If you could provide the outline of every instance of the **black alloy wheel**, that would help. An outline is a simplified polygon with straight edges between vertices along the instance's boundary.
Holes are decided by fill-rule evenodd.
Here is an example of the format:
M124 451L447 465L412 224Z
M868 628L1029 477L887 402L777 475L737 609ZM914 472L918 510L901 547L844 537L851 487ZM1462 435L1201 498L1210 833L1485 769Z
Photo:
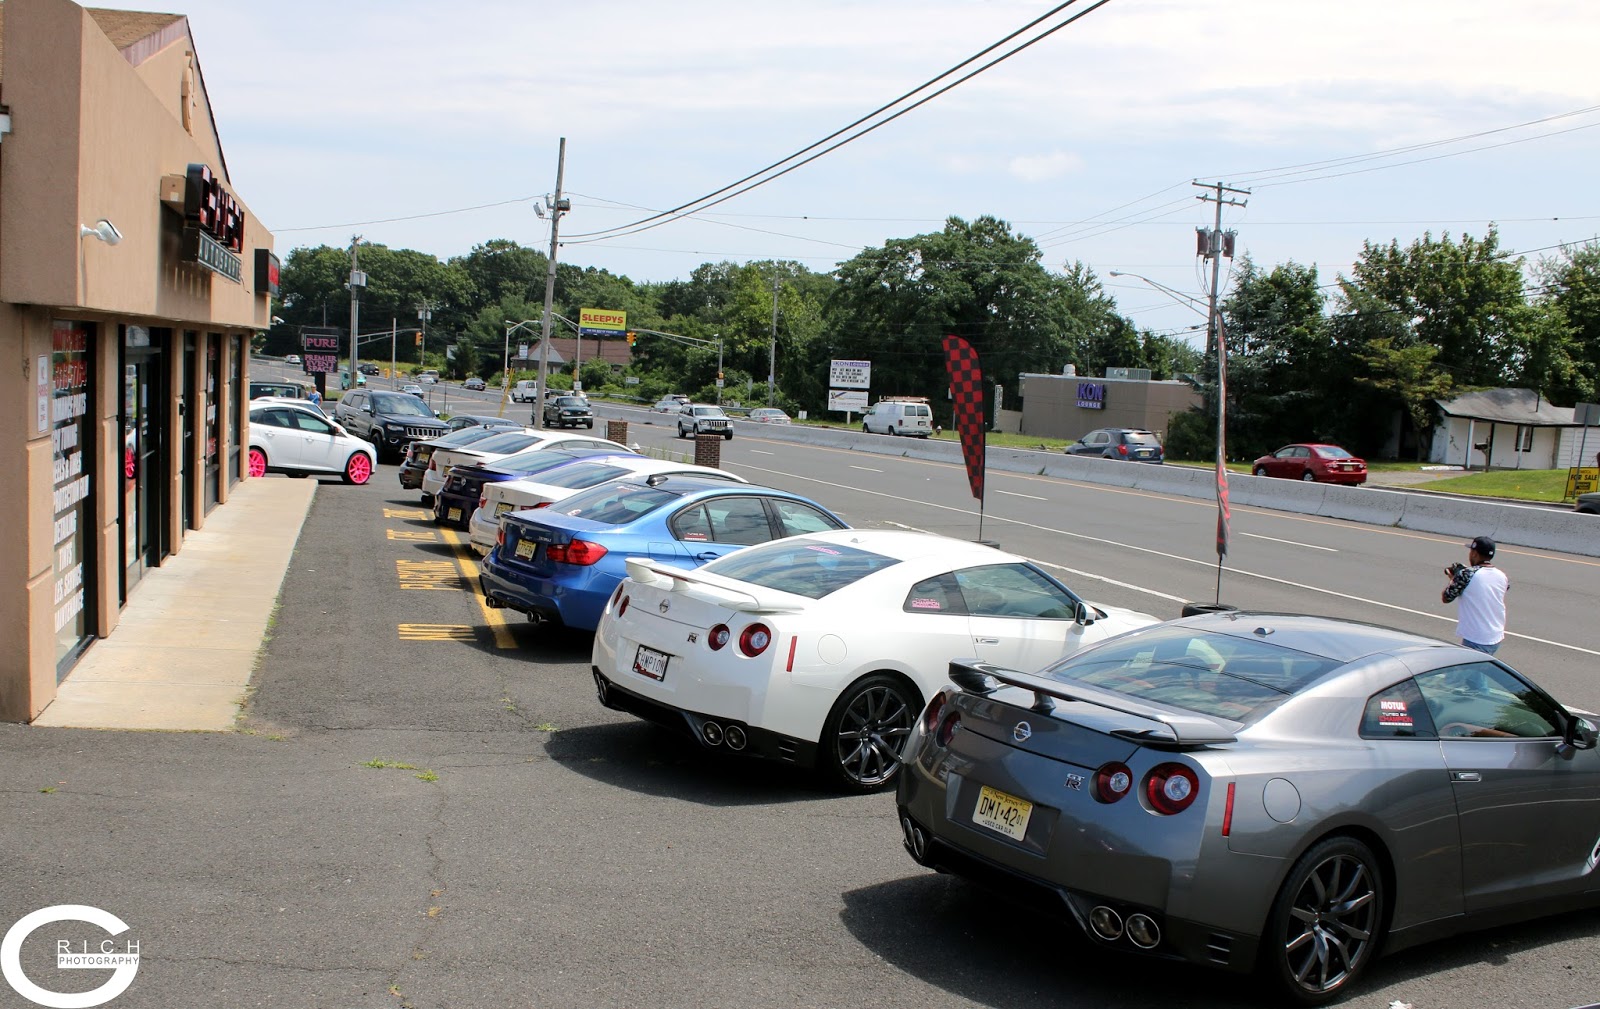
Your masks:
M1298 860L1276 898L1261 945L1263 970L1269 971L1278 988L1300 1005L1318 1005L1339 996L1363 971L1377 952L1382 937L1386 913L1384 881L1375 856L1368 846L1352 837L1338 836L1320 842Z
M864 793L877 791L892 784L900 768L900 754L922 705L914 689L895 677L883 674L873 674L855 683L837 701L825 725L819 753L819 768L831 783L845 791Z

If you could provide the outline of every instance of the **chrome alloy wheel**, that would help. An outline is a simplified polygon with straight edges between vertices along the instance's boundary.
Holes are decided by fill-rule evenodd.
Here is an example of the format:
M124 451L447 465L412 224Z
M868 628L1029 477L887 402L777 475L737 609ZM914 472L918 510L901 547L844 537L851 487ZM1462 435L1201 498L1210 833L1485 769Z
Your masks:
M1330 853L1301 876L1289 906L1285 924L1283 953L1284 967L1304 994L1313 997L1335 991L1367 963L1380 926L1382 909L1381 884L1376 878L1371 863L1352 851Z
M834 758L841 776L858 789L871 789L883 785L894 776L900 766L900 752L911 729L916 713L902 686L884 677L862 684L850 698L838 715L838 727L834 735Z

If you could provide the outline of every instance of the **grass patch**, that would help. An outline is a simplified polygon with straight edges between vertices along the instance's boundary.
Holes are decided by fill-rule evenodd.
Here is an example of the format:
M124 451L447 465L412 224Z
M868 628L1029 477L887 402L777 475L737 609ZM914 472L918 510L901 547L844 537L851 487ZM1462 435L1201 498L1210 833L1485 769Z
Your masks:
M392 761L381 759L374 759L362 763L360 766L376 769L390 769L417 770L417 766L411 764Z
M1425 485L1427 490L1470 495L1556 503L1562 501L1567 481L1567 470L1513 470L1471 474L1434 480Z
M425 769L414 775L414 777L422 781L431 782L439 780L439 776L435 772L430 769Z
M558 727L554 724L549 722L542 722L532 727L537 731L552 733L558 731Z

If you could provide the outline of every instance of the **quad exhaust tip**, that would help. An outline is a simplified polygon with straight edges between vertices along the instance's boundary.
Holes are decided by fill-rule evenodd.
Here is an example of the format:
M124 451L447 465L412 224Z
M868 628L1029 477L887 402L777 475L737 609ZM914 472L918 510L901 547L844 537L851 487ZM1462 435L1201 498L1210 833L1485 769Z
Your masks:
M913 855L919 862L925 859L927 847L927 836L923 829L907 816L902 816L901 824L907 846Z
M724 736L726 744L731 750L738 751L744 750L748 742L747 735L744 729L738 725L730 724L724 729Z
M1136 913L1127 919L1127 935L1134 945L1146 950L1155 948L1160 943L1161 937L1160 929L1152 918L1142 913Z
M1093 908L1089 915L1089 921L1092 929L1097 936L1107 941L1116 941L1124 934L1124 924L1120 915L1113 909L1104 905L1100 905Z
M719 723L707 720L703 723L701 729L701 737L709 746L717 746L723 744L725 737L725 731Z

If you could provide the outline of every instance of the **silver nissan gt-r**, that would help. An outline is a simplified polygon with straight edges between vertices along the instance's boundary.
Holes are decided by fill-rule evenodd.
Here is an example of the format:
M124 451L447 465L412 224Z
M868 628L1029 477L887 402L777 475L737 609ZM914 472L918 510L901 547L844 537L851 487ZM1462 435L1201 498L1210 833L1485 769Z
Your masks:
M1342 994L1378 954L1460 931L1600 903L1600 762L1595 715L1567 709L1525 677L1484 653L1413 634L1361 623L1301 615L1225 611L1131 631L1032 674L972 661L951 663L951 685L932 698L906 745L897 799L905 845L917 862L1046 901L1072 917L1094 941L1128 950L1261 975L1296 1002L1315 1005Z

